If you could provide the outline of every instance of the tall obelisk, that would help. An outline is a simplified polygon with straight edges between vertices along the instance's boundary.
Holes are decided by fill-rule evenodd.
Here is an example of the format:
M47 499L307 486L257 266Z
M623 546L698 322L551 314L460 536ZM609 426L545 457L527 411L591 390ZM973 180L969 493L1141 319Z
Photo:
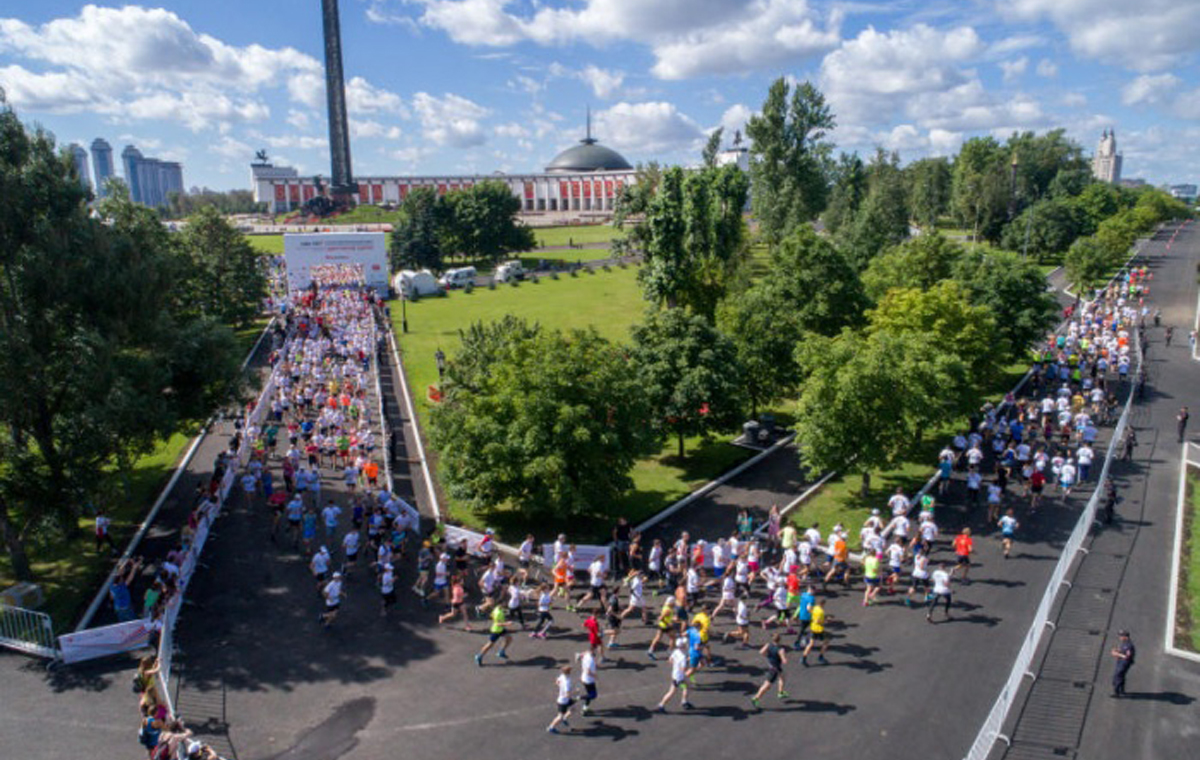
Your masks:
M325 66L329 132L329 143L332 167L331 192L336 202L353 203L352 197L359 192L352 175L348 120L345 99L338 0L322 0L325 53Z

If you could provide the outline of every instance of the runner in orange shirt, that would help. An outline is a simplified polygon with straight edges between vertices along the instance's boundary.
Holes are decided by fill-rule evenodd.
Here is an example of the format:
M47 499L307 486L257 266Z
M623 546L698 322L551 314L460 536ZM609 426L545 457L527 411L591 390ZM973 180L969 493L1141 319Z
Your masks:
M973 548L973 541L970 528L963 528L962 532L953 540L953 546L957 559L957 564L951 574L952 576L962 570L962 579L964 584L969 584L970 555Z
M378 485L379 465L373 461L369 461L363 468L363 473L366 477L369 485L373 488Z
M849 554L848 545L842 533L835 533L832 537L832 550L833 562L822 583L827 584L836 576L840 574L842 582L848 587L850 583Z

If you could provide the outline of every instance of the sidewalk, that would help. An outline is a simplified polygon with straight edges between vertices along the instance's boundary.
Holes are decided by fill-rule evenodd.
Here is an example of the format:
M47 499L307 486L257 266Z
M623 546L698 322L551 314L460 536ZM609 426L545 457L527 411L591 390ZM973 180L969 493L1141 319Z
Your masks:
M1195 408L1200 369L1189 356L1186 335L1193 321L1196 298L1195 263L1200 257L1200 235L1190 225L1167 253L1162 239L1147 245L1153 277L1150 304L1163 310L1163 327L1148 327L1148 388L1145 401L1134 403L1131 422L1138 432L1139 445L1132 463L1118 463L1112 468L1121 499L1117 522L1111 527L1096 526L1087 554L1077 563L1070 588L1061 603L1055 629L1044 645L1037 680L1026 684L1006 727L1013 743L1009 748L998 742L990 757L1011 759L1048 757L1113 758L1195 757L1200 754L1200 735L1194 727L1195 700L1200 697L1200 664L1163 654L1164 626L1168 624L1167 598L1177 499L1179 456L1174 417L1183 404ZM1117 630L1129 628L1138 651L1125 700L1112 699L1110 683ZM1166 348L1163 336L1166 325L1175 325L1178 339Z

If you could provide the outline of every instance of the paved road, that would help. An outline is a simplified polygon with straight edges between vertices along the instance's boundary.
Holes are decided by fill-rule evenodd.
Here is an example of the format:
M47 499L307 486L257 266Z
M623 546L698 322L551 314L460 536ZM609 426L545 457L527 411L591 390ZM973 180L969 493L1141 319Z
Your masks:
M1113 527L1096 528L1086 557L1079 563L1038 669L1038 680L1027 685L1010 727L1013 747L996 746L993 758L1069 757L1114 759L1200 756L1200 733L1195 724L1196 700L1200 698L1200 664L1164 655L1163 640L1168 619L1167 598L1177 499L1180 447L1176 438L1175 415L1183 404L1197 409L1200 367L1190 356L1186 337L1196 313L1196 264L1200 257L1200 235L1193 224L1186 229L1167 253L1164 233L1146 249L1154 275L1151 305L1163 309L1163 328L1149 328L1148 387L1145 402L1135 404L1132 420L1140 442L1133 463L1121 463L1113 470L1120 489L1119 521ZM1111 699L1112 650L1119 628L1131 629L1139 656L1129 680L1127 700ZM1176 339L1170 347L1164 345L1165 326L1176 325Z

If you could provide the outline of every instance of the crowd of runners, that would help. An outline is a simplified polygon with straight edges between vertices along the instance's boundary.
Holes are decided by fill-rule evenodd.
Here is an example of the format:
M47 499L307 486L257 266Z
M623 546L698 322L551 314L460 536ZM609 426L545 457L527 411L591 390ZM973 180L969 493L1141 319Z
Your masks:
M237 485L248 504L269 506L272 540L303 553L314 579L317 617L325 628L335 624L351 575L373 588L380 615L387 617L397 598L399 567L412 554L417 575L411 589L423 606L437 610L439 623L487 635L473 659L478 668L549 639L586 634L587 646L560 668L555 681L555 713L547 732L566 730L577 701L587 716L599 698L602 668L621 650L642 651L649 661L665 658L664 691L654 709L692 708L693 688L706 672L756 652L766 672L747 699L755 710L770 691L787 700L788 668L825 665L832 640L830 602L919 609L929 621L952 618L954 586L969 584L974 540L970 526L948 537L938 525L940 507L950 492L969 509L965 520L1001 542L1005 559L1049 498L1064 499L1097 474L1099 427L1112 422L1123 383L1138 383L1135 332L1145 325L1148 275L1136 269L1093 301L1070 308L1066 328L1050 337L1037 355L1025 396L986 407L938 456L938 479L930 491L912 499L900 490L858 526L796 526L773 509L760 527L742 512L725 536L696 541L685 532L674 539L646 540L623 523L615 530L611 568L602 556L581 567L566 536L559 536L543 565L533 535L522 542L515 557L503 555L491 530L476 542L446 542L439 529L423 534L417 511L383 484L369 398L370 358L375 350L376 303L356 287L351 273L322 272L323 282L288 305L288 339L272 357L277 383L266 423L237 431L252 443L253 454ZM344 484L341 500L323 496L323 484L336 479Z

